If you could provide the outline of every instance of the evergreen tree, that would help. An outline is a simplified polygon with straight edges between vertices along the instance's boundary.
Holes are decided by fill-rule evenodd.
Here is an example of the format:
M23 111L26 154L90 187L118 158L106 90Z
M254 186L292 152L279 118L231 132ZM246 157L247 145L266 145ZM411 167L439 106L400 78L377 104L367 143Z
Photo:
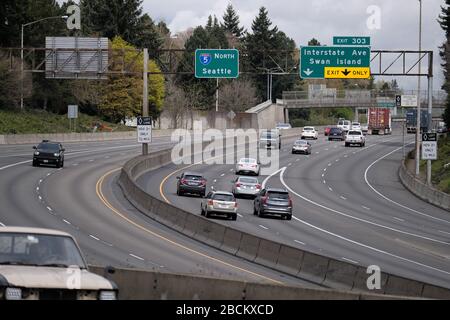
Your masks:
M450 77L450 40L450 0L445 0L445 5L441 7L441 13L439 17L438 21L441 27L445 32L446 40L440 48L440 55L443 61L442 65L445 79L442 87L447 93L449 97L447 100L447 105L443 117L447 127L450 127Z
M321 46L321 44L317 39L313 38L312 39L308 41L308 46Z
M239 17L230 2L227 7L225 12L223 16L223 25L222 25L225 30L233 35L237 38L241 38L243 36L244 32L244 27L239 27Z

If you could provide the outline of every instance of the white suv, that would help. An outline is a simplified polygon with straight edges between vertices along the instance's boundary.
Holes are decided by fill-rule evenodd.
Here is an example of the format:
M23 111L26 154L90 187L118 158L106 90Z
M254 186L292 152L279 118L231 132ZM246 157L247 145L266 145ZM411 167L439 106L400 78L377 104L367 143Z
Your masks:
M309 127L304 127L301 134L301 139L311 138L312 139L318 139L318 133L315 129L315 127L307 126Z
M345 137L345 147L347 147L353 144L356 144L360 146L360 147L364 147L365 145L365 137L362 132L361 130L350 130Z

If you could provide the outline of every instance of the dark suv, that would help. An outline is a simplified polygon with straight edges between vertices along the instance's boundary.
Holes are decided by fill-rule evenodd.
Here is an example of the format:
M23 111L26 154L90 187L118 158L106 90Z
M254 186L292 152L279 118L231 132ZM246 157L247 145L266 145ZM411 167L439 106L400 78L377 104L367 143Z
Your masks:
M267 214L274 215L279 215L287 220L291 220L292 216L292 201L289 194L287 190L283 189L269 188L265 188L259 193L254 200L254 215L261 217Z
M206 192L206 184L207 180L199 173L193 172L184 172L182 175L177 177L178 180L177 185L177 195L181 196L186 193L193 194L197 194L202 197L204 197Z
M37 166L41 164L54 164L57 168L64 167L64 152L65 150L59 142L52 142L47 140L43 140L37 147L33 145L34 152L32 165Z
M328 139L329 141L334 140L338 140L342 141L346 139L345 138L344 131L340 128L335 127L331 128L329 132Z

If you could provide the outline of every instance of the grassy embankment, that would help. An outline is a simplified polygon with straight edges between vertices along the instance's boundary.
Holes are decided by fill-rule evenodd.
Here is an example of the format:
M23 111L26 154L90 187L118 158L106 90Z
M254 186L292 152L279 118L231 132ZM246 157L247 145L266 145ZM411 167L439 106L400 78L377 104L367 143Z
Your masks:
M17 111L10 111L0 110L0 134L23 134L46 133L58 133L81 132L93 132L96 124L100 124L96 131L99 132L110 132L136 130L132 128L122 125L115 124L103 121L100 117L91 116L79 113L76 122L76 127L71 130L69 128L69 120L66 115L61 115L40 111L27 111L23 112ZM74 122L72 119L72 127L74 126Z

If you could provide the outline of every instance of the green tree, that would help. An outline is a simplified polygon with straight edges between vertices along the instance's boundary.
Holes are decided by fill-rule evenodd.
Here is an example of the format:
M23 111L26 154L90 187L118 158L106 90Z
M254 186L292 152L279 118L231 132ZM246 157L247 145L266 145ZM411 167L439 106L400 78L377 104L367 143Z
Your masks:
M446 107L443 116L445 122L448 128L450 125L450 64L450 0L445 0L443 6L441 6L441 13L439 16L438 21L442 29L444 30L446 39L440 48L440 55L442 59L443 63L442 64L444 76L444 83L442 89L446 91L449 97L447 100Z
M269 18L267 9L261 6L258 16L253 20L252 27L252 33L248 33L244 40L244 44L247 55L243 60L246 69L252 70L257 74L252 78L256 87L258 96L260 101L267 100L267 85L268 79L267 74L272 73L283 73L290 70L286 70L286 66L293 65L293 57L295 46L294 41L286 36L283 32L278 30L277 26L271 27L272 23ZM283 90L292 90L296 78L293 74L289 76L285 75L281 77L273 76L273 98L278 98Z
M239 39L243 36L244 32L244 27L240 27L239 24L240 24L239 17L233 7L231 3L227 5L227 7L225 12L223 16L223 22L222 26L225 31L228 32L234 36Z
M308 41L308 46L321 46L321 44L317 39L313 38L312 39Z
M126 118L142 114L142 91L143 81L141 76L137 75L118 75L109 77L111 78L104 84L100 86L102 94L98 108L101 113L109 119L113 121L118 122ZM164 99L164 77L159 74L151 74L161 72L153 60L149 60L149 72L151 73L148 79L148 90L149 112L155 117L160 115ZM128 50L124 58L126 64L135 61L133 71L138 73L143 71L143 54L139 53L136 60L136 55L135 48L120 37L115 37L111 42L111 49L123 49Z

